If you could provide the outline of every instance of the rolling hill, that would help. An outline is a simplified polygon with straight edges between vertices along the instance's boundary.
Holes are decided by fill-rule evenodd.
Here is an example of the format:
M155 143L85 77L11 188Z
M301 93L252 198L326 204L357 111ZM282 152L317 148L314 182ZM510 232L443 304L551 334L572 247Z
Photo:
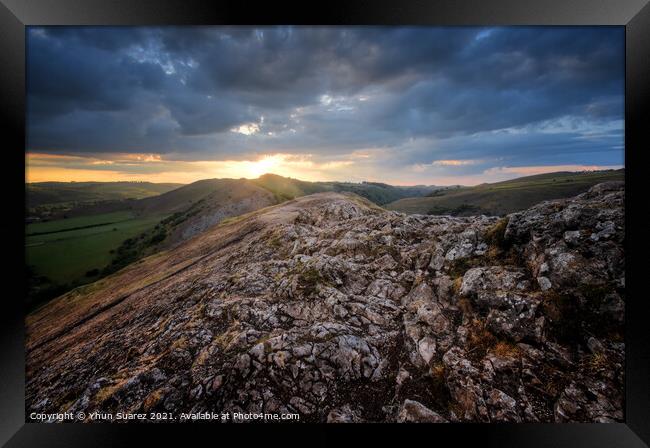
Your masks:
M128 182L40 182L26 184L26 201L28 218L35 220L59 215L74 209L87 207L108 202L118 202L133 199L140 199L161 194L182 186L182 184L172 183Z
M206 179L197 181L159 195L139 200L131 204L131 209L137 213L146 215L157 214L169 214L186 211L201 201L209 201L215 204L226 201L240 199L254 192L269 193L263 190L252 181L245 179Z
M412 214L422 214L468 216L483 214L488 215L503 215L527 208L542 201L570 197L584 192L594 185L602 182L624 180L624 169L615 170L588 172L559 172L523 177L502 182L481 185L470 187L462 187L436 191L424 197L400 199L385 205L386 209Z
M388 184L373 182L362 182L358 183L346 182L309 182L280 176L272 174L266 174L252 181L274 193L280 202L289 199L320 192L351 192L365 198L378 205L383 205L403 198L423 196L437 190L445 189L444 187L428 186L393 186Z

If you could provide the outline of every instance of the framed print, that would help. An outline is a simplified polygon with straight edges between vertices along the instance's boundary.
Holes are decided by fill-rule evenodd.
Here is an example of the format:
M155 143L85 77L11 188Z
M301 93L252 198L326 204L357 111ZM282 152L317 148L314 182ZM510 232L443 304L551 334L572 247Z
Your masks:
M131 446L136 435L152 443L187 444L187 434L240 438L251 443L320 443L402 441L415 435L447 445L641 447L650 441L649 341L645 323L643 154L648 97L650 8L645 1L594 2L336 2L310 9L225 2L1 1L3 128L11 143L5 149L7 272L3 334L1 442L9 446Z

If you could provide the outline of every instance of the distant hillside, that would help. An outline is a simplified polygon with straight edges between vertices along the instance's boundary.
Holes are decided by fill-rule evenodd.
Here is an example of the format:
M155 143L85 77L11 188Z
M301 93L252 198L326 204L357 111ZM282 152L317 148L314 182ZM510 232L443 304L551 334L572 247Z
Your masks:
M128 199L126 198L139 199L161 194L179 187L184 184L172 183L130 182L41 182L26 184L27 197L28 205L33 206L70 202L109 200Z
M172 183L128 182L41 182L26 184L26 203L29 215L33 218L47 218L77 208L87 207L107 202L122 201L129 199L141 199L161 194L182 186L182 184Z
M403 199L387 204L384 208L411 214L451 215L455 216L490 215L503 215L527 208L545 200L558 199L571 197L584 192L594 185L603 182L617 180L624 180L624 169L590 172L558 172L524 177L502 182L466 187L436 191L425 197Z
M379 205L383 205L403 198L423 196L432 192L443 189L445 187L425 186L394 186L382 183L370 182L353 183L349 182L308 182L271 174L266 174L252 181L273 192L280 201L320 192L351 192L363 197Z

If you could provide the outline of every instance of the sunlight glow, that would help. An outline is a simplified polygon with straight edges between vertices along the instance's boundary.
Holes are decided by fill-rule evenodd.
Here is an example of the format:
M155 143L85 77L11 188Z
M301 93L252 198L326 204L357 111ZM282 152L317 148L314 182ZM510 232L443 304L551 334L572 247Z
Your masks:
M156 154L116 154L84 157L35 153L26 153L26 182L57 181L104 181L127 180L147 180L153 182L169 182L190 183L201 179L216 178L246 178L253 179L269 173L311 181L336 179L342 176L347 179L346 168L353 168L355 161L346 159L317 160L310 154L286 154L282 153L268 154L246 160L211 160L195 161L167 160Z
M266 173L274 172L275 168L276 170L282 162L284 158L280 155L276 154L276 155L262 157L260 160L253 162L245 162L248 164L246 176L243 177L249 177L256 178Z
M267 173L309 181L364 181L383 182L395 185L458 185L474 185L485 182L496 182L523 176L560 171L585 171L622 168L622 165L592 165L504 166L481 169L471 174L440 172L440 168L457 168L468 161L443 160L438 163L411 165L401 169L395 169L388 175L378 176L377 163L382 163L382 149L369 148L334 158L323 158L308 154L269 153L240 160L211 160L189 161L165 159L158 154L104 154L92 156L79 156L33 153L26 153L26 182L53 181L115 181L119 180L190 183L201 179L218 178L257 178Z

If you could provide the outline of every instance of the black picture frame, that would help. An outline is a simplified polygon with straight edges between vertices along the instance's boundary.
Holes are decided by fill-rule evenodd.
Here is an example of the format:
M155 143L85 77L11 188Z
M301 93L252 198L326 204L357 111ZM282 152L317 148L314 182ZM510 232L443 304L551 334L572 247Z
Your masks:
M648 308L643 279L647 255L644 177L643 151L650 148L646 122L650 114L650 7L647 0L561 0L545 1L523 0L403 0L383 1L339 0L315 5L308 2L282 5L274 3L258 5L240 1L156 0L0 0L0 106L5 168L1 177L6 198L16 212L6 212L0 223L5 243L6 274L2 296L0 336L0 443L10 447L37 446L133 446L135 436L145 436L148 446L163 442L179 445L190 443L187 435L205 435L209 443L224 443L224 436L236 437L232 443L280 443L330 444L347 441L354 436L369 444L379 441L391 443L413 443L415 436L432 445L523 447L641 447L650 445L650 334L646 325ZM626 219L626 382L625 424L527 424L371 425L229 425L216 428L212 425L144 425L78 424L60 425L25 423L24 376L24 245L19 235L24 235L25 59L25 27L31 25L109 25L276 24L484 25L593 25L624 26L626 33L626 94L625 117Z

